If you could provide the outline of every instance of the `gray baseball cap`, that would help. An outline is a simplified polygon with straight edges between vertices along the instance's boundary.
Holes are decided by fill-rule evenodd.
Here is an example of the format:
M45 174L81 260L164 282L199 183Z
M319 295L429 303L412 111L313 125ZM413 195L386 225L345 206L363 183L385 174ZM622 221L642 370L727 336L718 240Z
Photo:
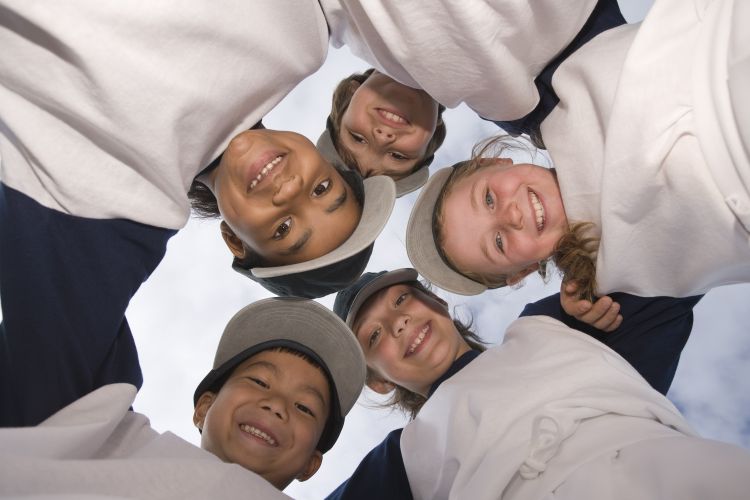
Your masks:
M336 296L333 309L337 316L346 322L347 325L351 328L359 310L366 300L374 294L383 289L399 283L415 281L419 278L416 270L412 268L401 268L390 272L384 271L376 273L366 273L359 278L353 285L339 292Z
M289 297L275 297L255 302L243 308L231 318L225 328L216 351L213 368L198 385L194 394L194 405L205 391L218 391L236 366L255 354L276 347L285 347L305 354L317 362L326 374L331 390L331 410L317 448L324 453L332 447L341 432L345 417L354 405L365 383L366 365L361 348L349 329L332 311L312 300Z
M457 167L461 166L467 162L461 162L439 170L432 175L421 192L410 214L406 232L406 246L409 259L419 273L430 282L445 290L462 295L477 295L487 290L487 286L471 279L458 272L445 262L438 250L433 229L433 222L436 203L444 187Z
M396 193L396 197L400 197L418 189L426 183L429 176L429 166L426 164L420 169L401 179L395 181ZM348 168L336 149L331 136L331 128L327 126L326 130L322 133L316 145L320 153L333 164L343 165ZM381 177L381 176L370 177L372 178Z

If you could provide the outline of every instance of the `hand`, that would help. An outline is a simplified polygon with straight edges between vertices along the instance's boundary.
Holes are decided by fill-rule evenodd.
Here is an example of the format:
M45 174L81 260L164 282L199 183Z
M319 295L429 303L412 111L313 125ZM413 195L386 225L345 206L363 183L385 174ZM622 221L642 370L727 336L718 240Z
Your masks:
M597 299L595 303L584 299L580 299L578 295L578 286L576 282L571 281L562 283L560 296L563 309L569 315L602 331L610 332L619 327L622 322L623 318L619 313L620 307L619 303L613 301L608 295Z

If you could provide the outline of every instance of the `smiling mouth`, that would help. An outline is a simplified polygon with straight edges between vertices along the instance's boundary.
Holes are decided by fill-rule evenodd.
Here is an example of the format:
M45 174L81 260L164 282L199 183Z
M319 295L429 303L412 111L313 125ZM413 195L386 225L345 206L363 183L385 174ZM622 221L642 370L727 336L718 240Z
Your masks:
M535 213L535 219L537 231L540 232L544 229L546 218L545 210L536 193L529 189L529 197L533 208Z
M416 336L411 344L407 350L406 357L412 355L417 350L424 340L428 333L430 328L428 322Z
M273 169L277 165L280 163L283 158L283 155L279 155L269 162L262 168L258 174L251 182L249 188L251 190L255 188Z
M403 116L394 112L380 108L377 108L378 114L387 121L399 125L408 125L410 122Z
M240 424L240 429L244 432L253 436L268 444L270 446L277 446L277 442L274 438L263 431L251 425L247 424Z

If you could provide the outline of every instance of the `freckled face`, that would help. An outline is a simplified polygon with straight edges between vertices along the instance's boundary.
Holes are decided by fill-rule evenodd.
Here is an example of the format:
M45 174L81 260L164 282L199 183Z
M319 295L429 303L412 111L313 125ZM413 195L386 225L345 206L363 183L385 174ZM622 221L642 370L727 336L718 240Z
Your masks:
M310 141L297 133L268 130L249 130L238 135L230 143L219 166L209 174L209 184L218 201L220 213L233 232L255 253L272 265L283 265L306 261L325 255L342 244L353 232L360 218L361 210L350 187L331 164L324 159Z
M384 379L419 394L426 395L430 387L452 364L462 354L470 349L454 325L445 305L428 295L405 284L397 284L382 290L368 299L359 311L352 327L363 349L368 367Z
M387 175L397 179L405 177L424 156L437 125L438 103L425 92L403 85L383 74L374 72L354 93L348 107L342 117L338 140L357 160L361 174L365 177L376 175Z
M457 182L444 200L442 229L443 237L443 250L459 270L483 274L502 275L511 277L550 256L556 243L566 232L568 225L558 184L553 171L536 165L524 164L516 165L508 161L495 161L491 166L485 167Z
M209 404L202 426L201 446L226 462L236 463L258 474L281 489L305 471L311 456L316 453L316 448L329 414L330 402L329 386L323 373L304 359L287 352L265 351L251 357L237 367L211 402L204 402L200 398L198 405Z

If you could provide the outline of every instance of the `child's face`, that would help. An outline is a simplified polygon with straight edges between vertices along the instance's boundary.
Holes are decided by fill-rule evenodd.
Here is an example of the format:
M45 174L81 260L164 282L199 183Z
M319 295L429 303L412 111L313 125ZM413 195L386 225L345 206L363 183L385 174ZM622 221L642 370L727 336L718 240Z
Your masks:
M333 166L322 157L312 143L304 137L292 132L266 130L249 130L238 135L230 143L223 156L220 166L211 173L213 192L217 199L221 215L233 232L248 248L271 265L283 265L307 261L324 255L341 245L353 233L362 212L350 187Z
M375 175L387 175L397 179L404 178L425 155L429 143L436 129L438 105L426 92L405 86L378 72L374 72L368 79L357 88L341 120L338 142L356 158L363 178Z
M442 241L444 251L460 271L486 275L514 277L527 274L538 267L538 262L550 256L556 243L566 233L568 225L558 184L553 171L536 165L524 164L515 165L509 160L500 159L455 183L443 202Z
M445 304L426 294L405 284L398 284L382 290L368 299L358 313L352 328L364 352L368 368L383 380L403 387L413 392L426 395L430 387L451 365L458 357L469 349L453 323ZM377 381L367 383L378 392L387 392L387 388L380 391Z
M280 489L284 488L295 478L303 480L312 475L320 465L321 455L316 448L329 414L330 393L327 381L321 370L296 355L287 352L265 351L251 357L236 368L217 394L206 392L199 398L195 411L195 422L202 430L201 446L226 462L236 463L260 475Z

